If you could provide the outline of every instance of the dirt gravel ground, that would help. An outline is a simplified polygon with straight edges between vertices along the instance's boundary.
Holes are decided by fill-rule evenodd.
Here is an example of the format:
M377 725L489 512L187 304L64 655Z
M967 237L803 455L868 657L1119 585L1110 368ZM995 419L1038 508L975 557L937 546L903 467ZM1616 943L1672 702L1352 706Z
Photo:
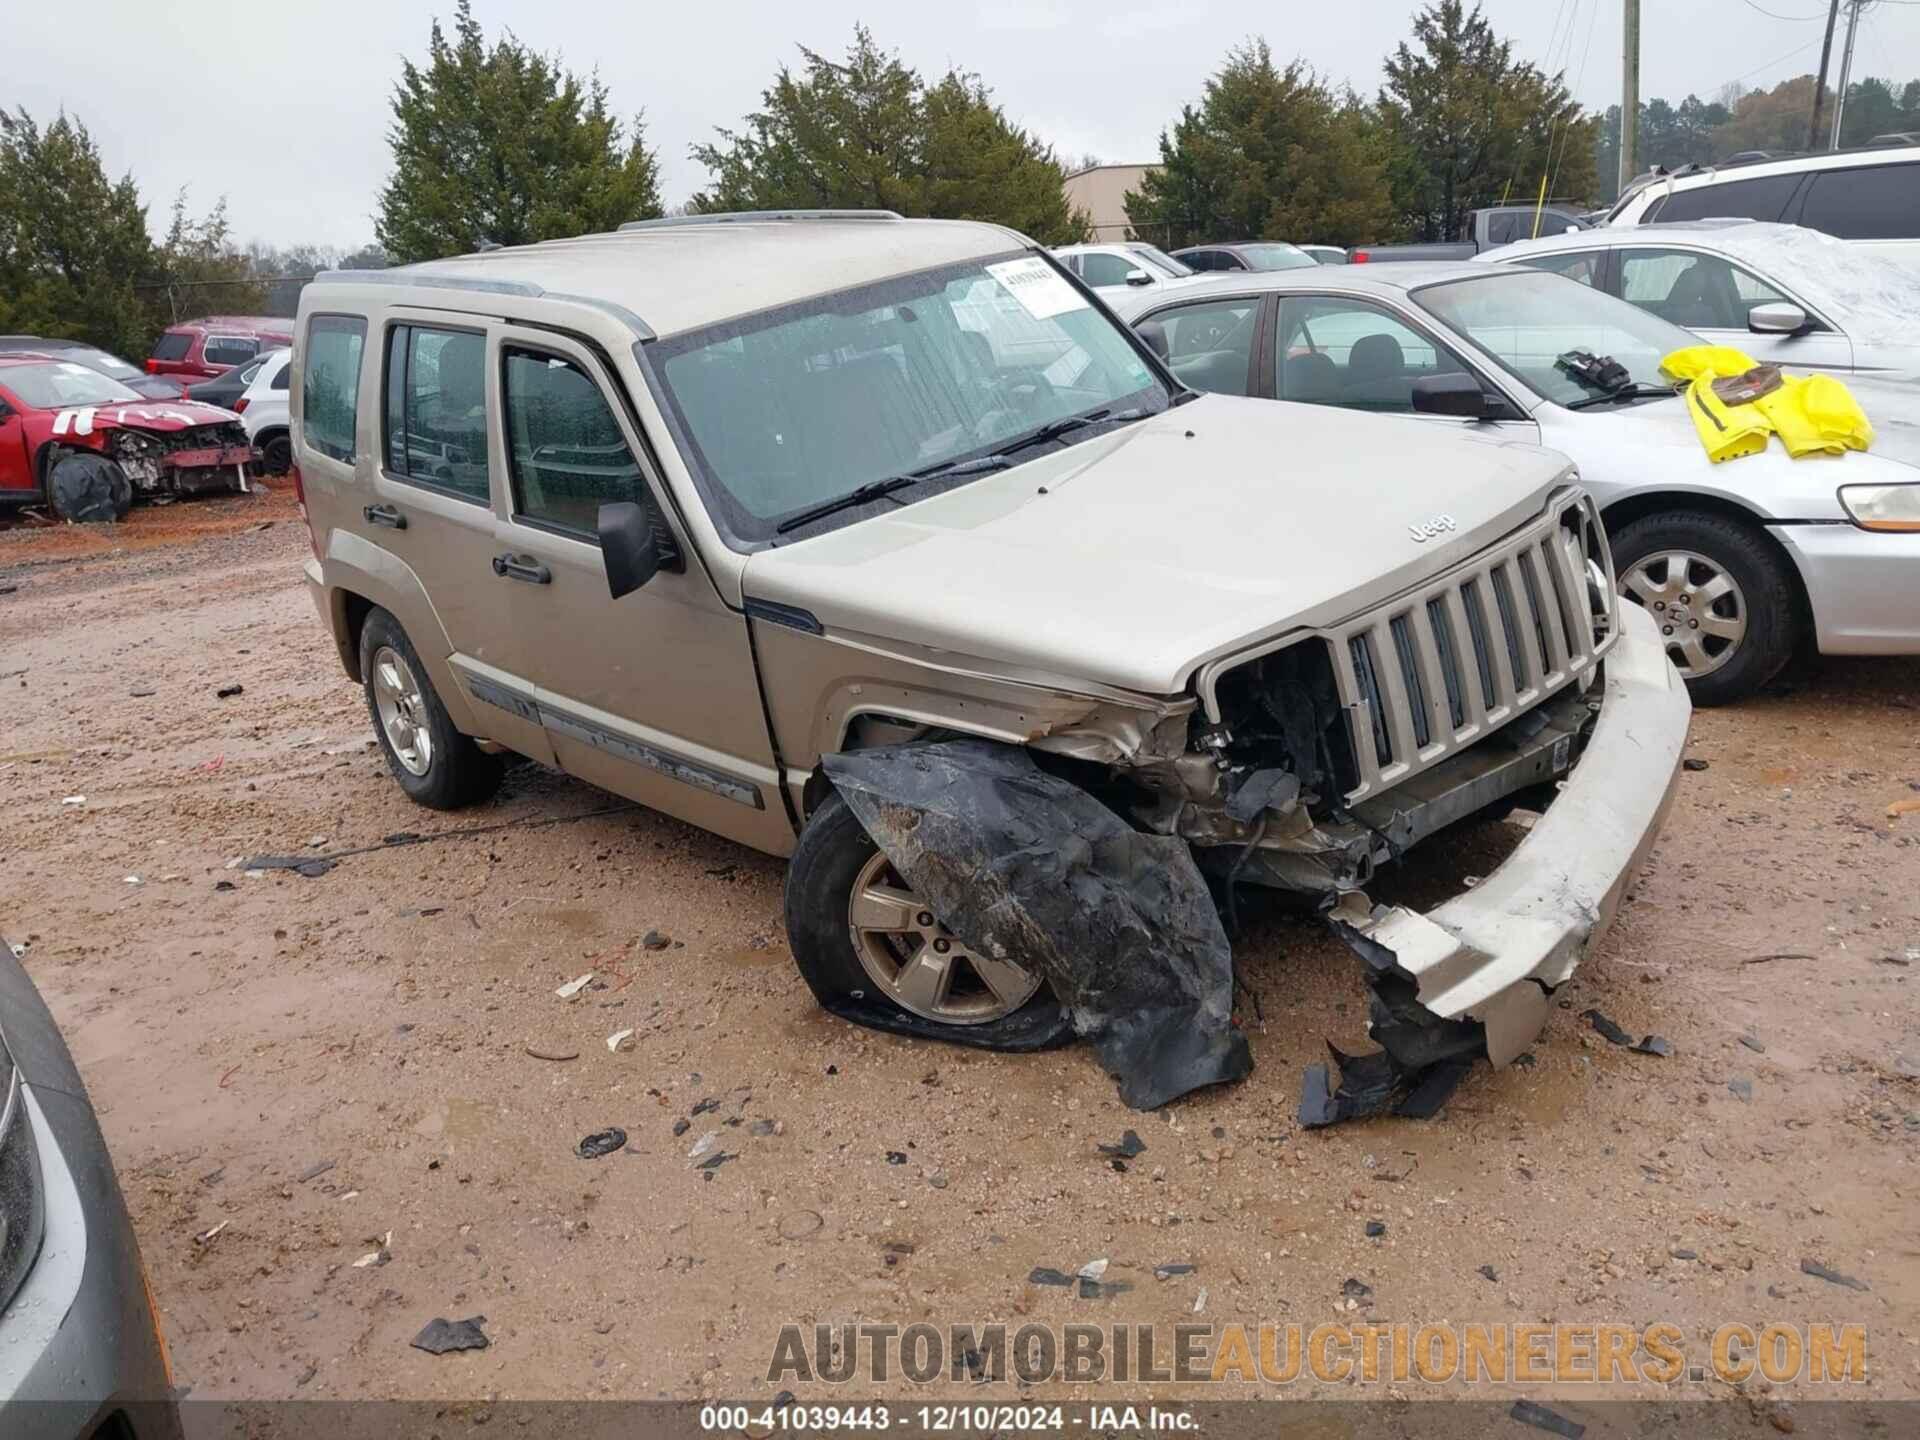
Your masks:
M1920 1396L1920 813L1888 813L1920 788L1920 662L1824 662L1751 705L1697 716L1689 772L1664 835L1601 955L1565 990L1528 1066L1475 1070L1437 1121L1378 1120L1308 1134L1293 1119L1303 1067L1335 1045L1366 1049L1356 964L1309 917L1260 912L1240 945L1256 1074L1150 1116L1127 1111L1084 1049L1005 1058L861 1032L818 1012L790 963L780 922L782 865L554 774L521 766L495 803L454 818L414 809L390 780L298 580L305 532L286 492L145 513L117 531L0 533L0 790L7 798L3 928L64 1026L117 1157L182 1383L197 1397L772 1397L766 1372L782 1322L1593 1321L1679 1324L1696 1359L1721 1322L1863 1322L1873 1397ZM1500 823L1446 838L1375 895L1431 901L1492 866L1520 832ZM371 846L392 833L477 833L351 856L324 875L246 874L236 857ZM484 1314L491 1349L435 1358L407 1344L428 1319ZM1096 1301L1027 1281L1036 1265L1071 1271L1099 1257L1130 1290ZM1571 1415L1595 1395L1728 1396L1721 1381L1682 1379L1671 1387L1539 1386ZM1590 1007L1672 1042L1667 1059L1608 1045L1580 1017ZM1769 1415L1816 1387L1753 1381L1741 1393ZM1147 1149L1122 1172L1095 1152L1131 1127ZM629 1143L603 1159L577 1158L578 1139L616 1125ZM1803 1274L1806 1259L1858 1279L1858 1290ZM688 1154L708 1138L729 1161L699 1170ZM1339 1397L1358 1387L1301 1381L1289 1393ZM598 979L570 1003L555 988L590 970Z

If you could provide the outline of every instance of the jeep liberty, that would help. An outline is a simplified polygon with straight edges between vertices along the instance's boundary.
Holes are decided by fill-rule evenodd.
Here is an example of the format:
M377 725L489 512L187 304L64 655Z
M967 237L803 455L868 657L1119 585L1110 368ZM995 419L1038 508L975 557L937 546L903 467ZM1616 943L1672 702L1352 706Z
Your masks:
M906 883L826 774L835 757L948 740L1011 749L1095 796L1135 832L1181 841L1210 876L1319 896L1342 934L1421 1016L1484 1029L1484 1053L1502 1065L1526 1049L1563 982L1599 936L1665 814L1690 712L1645 611L1618 605L1605 535L1567 460L1542 448L1330 410L1191 392L1078 280L1027 238L997 226L856 211L676 219L383 271L321 274L300 299L291 397L294 462L311 539L310 591L400 786L419 804L448 809L487 798L510 751L773 855L790 856L786 915L795 962L823 1003L857 996L928 1035L1011 1049L1066 1035L1073 1017L1024 959L953 932ZM1522 804L1545 813L1497 872L1425 915L1365 899L1373 869L1462 817Z

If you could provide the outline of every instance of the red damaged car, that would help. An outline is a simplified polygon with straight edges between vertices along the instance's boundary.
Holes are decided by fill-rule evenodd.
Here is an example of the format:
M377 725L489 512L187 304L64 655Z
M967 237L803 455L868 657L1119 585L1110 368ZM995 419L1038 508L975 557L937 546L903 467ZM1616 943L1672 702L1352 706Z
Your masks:
M133 498L169 497L218 490L245 492L252 451L241 422L234 413L198 402L149 400L99 371L47 354L0 354L0 506L45 504L59 517L79 521L117 520L125 516Z

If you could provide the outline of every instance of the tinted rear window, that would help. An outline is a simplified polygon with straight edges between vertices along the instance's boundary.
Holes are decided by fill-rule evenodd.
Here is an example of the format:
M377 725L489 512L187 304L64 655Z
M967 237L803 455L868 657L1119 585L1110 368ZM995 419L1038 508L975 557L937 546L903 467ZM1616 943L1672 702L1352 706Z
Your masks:
M165 361L176 361L184 359L191 349L192 337L189 333L171 331L162 334L156 342L152 351L152 358Z
M1802 224L1848 240L1901 239L1920 237L1920 164L1906 163L1820 172L1812 181L1800 219Z
M1739 218L1760 221L1778 221L1787 203L1803 178L1801 174L1787 174L1709 184L1678 192L1662 201L1656 201L1642 218L1642 223L1687 221L1711 218Z

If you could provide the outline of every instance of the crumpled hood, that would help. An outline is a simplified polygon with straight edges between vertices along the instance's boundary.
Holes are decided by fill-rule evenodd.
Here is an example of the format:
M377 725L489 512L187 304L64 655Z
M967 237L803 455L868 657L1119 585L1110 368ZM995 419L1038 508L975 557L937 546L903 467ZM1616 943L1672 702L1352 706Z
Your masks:
M1325 407L1206 395L1177 409L820 536L756 553L744 569L746 596L810 611L828 630L933 648L958 665L972 659L1070 682L1088 681L1161 695L1179 693L1197 664L1285 630L1342 619L1438 572L1538 514L1569 462L1537 446ZM1415 539L1415 528L1438 524L1432 538Z
M96 406L72 407L59 410L54 417L52 432L55 436L70 434L83 437L104 429L121 428L167 433L204 426L239 421L239 416L232 412L206 403L181 399L177 401L127 402Z

